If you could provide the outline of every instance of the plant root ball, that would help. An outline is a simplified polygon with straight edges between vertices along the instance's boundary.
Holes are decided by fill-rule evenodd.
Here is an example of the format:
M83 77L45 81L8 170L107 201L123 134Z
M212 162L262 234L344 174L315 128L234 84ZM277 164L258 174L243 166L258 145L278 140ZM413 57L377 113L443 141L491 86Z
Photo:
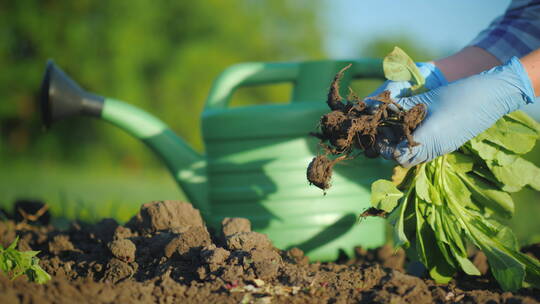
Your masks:
M341 97L339 91L340 85L339 83L344 73L352 65L347 65L336 74L328 92L327 103L331 111L322 116L318 126L319 132L310 134L319 139L319 144L324 150L323 154L314 158L309 165L307 171L307 178L310 183L324 190L329 189L333 166L340 161L355 158L359 156L358 150L369 158L377 158L385 147L396 144L406 139L410 148L420 144L414 141L412 133L425 117L427 108L423 105L417 105L408 110L406 110L392 99L388 90L376 96L371 96L363 100L357 97L353 90L349 88L349 95L346 100ZM332 159L328 159L327 155L332 155Z

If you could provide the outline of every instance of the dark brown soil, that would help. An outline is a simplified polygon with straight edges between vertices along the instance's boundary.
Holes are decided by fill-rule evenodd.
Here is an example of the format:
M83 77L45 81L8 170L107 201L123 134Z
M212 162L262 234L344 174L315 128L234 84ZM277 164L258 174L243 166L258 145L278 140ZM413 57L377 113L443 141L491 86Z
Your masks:
M49 283L42 285L27 282L23 276L12 281L0 274L0 303L310 303L540 303L540 291L526 288L517 293L502 293L491 278L484 258L474 257L475 262L484 264L485 275L474 279L462 275L447 285L437 285L433 281L409 275L404 272L405 254L386 246L372 250L357 248L355 258L337 263L310 263L301 250L295 248L287 251L276 250L266 235L251 231L249 221L242 219L225 219L220 233L210 234L199 214L190 204L176 201L161 201L143 205L139 213L123 226L110 219L105 219L94 225L72 223L68 230L60 231L50 226L31 226L26 219L19 222L11 220L0 222L0 243L5 246L12 242L16 235L20 235L19 250L40 250L41 266L54 277ZM526 248L527 252L537 257L540 246Z
M408 110L402 108L391 99L388 91L368 99L380 102L377 107L368 107L364 100L360 100L352 90L345 101L339 94L339 83L344 73L351 65L349 65L337 73L330 87L327 103L331 111L321 117L319 124L320 132L311 134L320 139L320 144L323 149L323 153L314 158L309 165L307 171L307 178L310 183L324 190L329 189L333 166L338 162L355 157L359 155L355 150L363 151L366 157L374 158L380 155L375 145L379 141L387 141L391 144L396 144L406 139L410 148L420 144L413 140L412 133L425 117L426 109L424 105L419 104Z

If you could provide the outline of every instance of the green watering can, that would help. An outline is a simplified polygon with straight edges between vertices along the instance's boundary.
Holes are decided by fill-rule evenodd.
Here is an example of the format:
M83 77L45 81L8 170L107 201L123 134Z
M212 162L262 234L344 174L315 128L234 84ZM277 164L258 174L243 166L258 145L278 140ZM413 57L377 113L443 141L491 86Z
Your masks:
M45 125L64 118L81 115L98 117L115 125L144 142L163 160L190 202L199 209L210 227L218 227L224 217L244 217L250 220L255 231L266 233L278 248L300 247L312 260L334 260L342 253L352 255L354 246L359 245L368 248L380 246L385 242L385 224L383 219L373 217L358 220L358 216L370 205L370 185L378 178L389 178L393 164L384 160L361 158L336 165L334 169L333 186L326 195L314 186L309 186L306 177L307 166L318 150L318 142L307 133L316 131L320 116L329 111L325 101L329 86L335 74L351 61L326 61L278 63L243 63L229 67L215 81L208 97L202 117L202 131L206 152L204 156L195 152L164 123L155 117L125 102L87 92L81 88L51 61L48 62L41 89L40 104ZM234 91L241 86L270 84L288 81L293 84L292 103L228 108L228 104ZM364 59L354 61L342 82L344 96L352 78L383 78L381 60Z

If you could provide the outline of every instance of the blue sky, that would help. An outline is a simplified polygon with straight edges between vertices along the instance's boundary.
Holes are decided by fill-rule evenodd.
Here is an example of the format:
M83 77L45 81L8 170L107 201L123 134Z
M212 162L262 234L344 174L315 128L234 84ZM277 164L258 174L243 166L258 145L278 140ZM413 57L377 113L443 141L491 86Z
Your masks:
M323 18L327 32L327 43L326 47L331 57L335 58L358 57L362 42L384 37L403 35L414 38L428 48L442 54L458 50L469 42L496 17L502 14L509 4L511 0L408 0L404 1L392 0L324 0Z

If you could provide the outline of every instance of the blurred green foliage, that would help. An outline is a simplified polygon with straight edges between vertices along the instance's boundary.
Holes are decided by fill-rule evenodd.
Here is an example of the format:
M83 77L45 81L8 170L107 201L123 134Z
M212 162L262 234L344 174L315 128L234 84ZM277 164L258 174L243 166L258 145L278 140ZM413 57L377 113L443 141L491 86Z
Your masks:
M443 55L424 45L420 44L411 37L401 36L387 36L382 39L369 42L361 47L361 51L359 51L359 56L370 57L383 57L392 51L395 46L399 46L403 50L413 59L418 62L434 60L441 57Z
M242 0L230 1L209 0L205 1L92 1L88 0L68 1L20 0L0 2L0 65L3 71L0 75L0 126L3 145L2 156L12 158L38 157L42 159L59 157L66 162L95 161L136 165L151 158L142 145L101 122L82 119L54 126L50 134L43 135L40 128L35 99L47 58L52 58L83 87L99 94L124 100L152 113L162 119L198 150L203 150L199 129L199 118L206 95L214 78L227 66L244 61L274 61L322 58L320 31L316 21L317 1L300 0L292 2L283 0L261 1ZM244 90L237 95L237 104L269 102L287 98L288 86Z
M42 132L36 98L46 60L52 58L83 87L98 94L125 100L159 117L197 150L204 150L200 134L199 119L205 99L214 78L225 68L235 63L249 61L284 61L318 59L325 58L321 22L317 19L321 1L300 0L291 2L286 0L182 1L82 1L21 0L0 2L0 64L3 68L0 78L0 161L37 161L44 162L61 160L65 164L93 163L101 167L119 166L127 167L157 166L157 162L146 147L123 132L102 122L91 119L79 119L57 124L47 133ZM275 85L268 87L242 89L234 96L233 105L254 104L289 100L290 85ZM360 45L364 51L360 56L382 57L398 44L415 58L434 56L407 38L389 37L383 40ZM364 80L353 85L359 96L368 94L380 83L376 81Z

